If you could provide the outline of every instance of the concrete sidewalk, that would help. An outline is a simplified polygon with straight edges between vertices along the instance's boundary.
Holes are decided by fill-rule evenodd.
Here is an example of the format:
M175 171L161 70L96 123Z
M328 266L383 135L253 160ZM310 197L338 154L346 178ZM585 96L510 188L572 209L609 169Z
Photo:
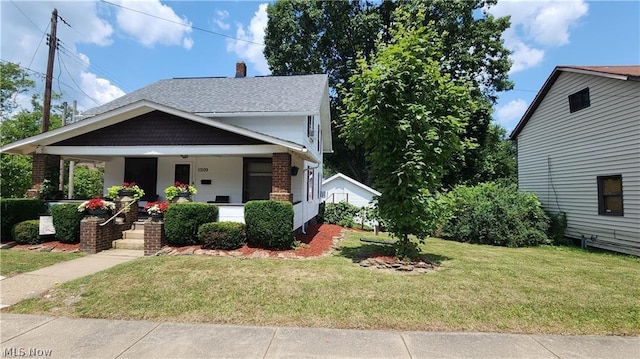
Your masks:
M112 249L76 259L58 263L38 270L18 275L0 280L0 308L6 307L28 298L38 296L54 286L110 268L118 264L124 263L143 256L143 251L133 250Z
M499 334L489 333L443 333L324 329L312 328L262 327L205 324L164 323L144 321L122 321L91 319L77 319L29 315L1 314L0 319L2 357L29 356L59 358L315 358L623 358L640 358L640 337L613 337Z

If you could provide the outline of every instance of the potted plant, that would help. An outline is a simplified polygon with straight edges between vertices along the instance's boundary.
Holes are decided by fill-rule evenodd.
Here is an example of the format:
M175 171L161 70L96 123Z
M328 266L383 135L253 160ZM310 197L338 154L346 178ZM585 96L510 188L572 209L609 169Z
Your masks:
M145 211L151 216L152 220L158 220L162 218L170 203L166 202L148 202L144 207Z
M164 190L166 197L168 201L172 201L174 198L179 197L189 199L192 195L197 193L197 189L193 186L183 183L176 181L173 186L169 186Z
M86 213L90 215L100 216L105 214L115 209L115 203L105 200L101 198L93 198L82 203L78 207L78 212Z
M108 188L108 192L107 197L113 199L125 197L131 197L135 199L141 198L146 193L134 182L129 183L125 182L120 185L112 186Z

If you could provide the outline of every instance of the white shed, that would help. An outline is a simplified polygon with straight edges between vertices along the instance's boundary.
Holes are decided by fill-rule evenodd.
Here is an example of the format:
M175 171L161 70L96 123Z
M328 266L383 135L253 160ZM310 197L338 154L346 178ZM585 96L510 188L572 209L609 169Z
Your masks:
M324 197L325 203L336 203L344 201L359 207L369 206L374 196L379 196L381 193L341 173L339 173L323 181L322 185L323 187Z
M640 66L561 66L555 68L510 136L512 140L517 141L518 185L520 190L536 193L545 210L553 213L562 211L567 214L568 226L565 236L581 239L586 245L640 256Z

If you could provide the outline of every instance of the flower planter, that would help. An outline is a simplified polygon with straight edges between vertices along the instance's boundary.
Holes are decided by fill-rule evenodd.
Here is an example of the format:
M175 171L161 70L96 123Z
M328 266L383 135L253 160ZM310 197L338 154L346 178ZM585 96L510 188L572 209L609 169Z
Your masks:
M150 215L151 220L155 222L157 222L163 220L163 214L159 213L154 213Z
M129 190L122 190L118 191L118 196L121 197L132 197L134 196L134 192Z
M190 198L191 196L191 192L187 191L183 192L179 192L177 196L179 197Z
M108 210L104 209L87 209L87 213L90 215L95 216L102 216L106 214Z

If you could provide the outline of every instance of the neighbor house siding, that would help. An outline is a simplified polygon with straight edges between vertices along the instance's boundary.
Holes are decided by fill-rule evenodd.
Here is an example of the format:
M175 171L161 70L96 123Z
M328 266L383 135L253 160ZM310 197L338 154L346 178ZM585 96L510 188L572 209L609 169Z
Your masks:
M553 213L563 211L567 213L568 220L567 237L586 238L589 245L623 252L640 254L640 100L640 82L619 80L584 74L562 72L518 136L518 185L521 190L536 193L546 210ZM598 199L597 176L622 175L624 216L598 215ZM568 96L586 88L590 89L590 106L573 113L569 112Z
M348 181L342 178L336 178L323 184L323 188L325 192L325 200L330 203L337 203L343 201L347 202L358 207L369 206L375 194Z

